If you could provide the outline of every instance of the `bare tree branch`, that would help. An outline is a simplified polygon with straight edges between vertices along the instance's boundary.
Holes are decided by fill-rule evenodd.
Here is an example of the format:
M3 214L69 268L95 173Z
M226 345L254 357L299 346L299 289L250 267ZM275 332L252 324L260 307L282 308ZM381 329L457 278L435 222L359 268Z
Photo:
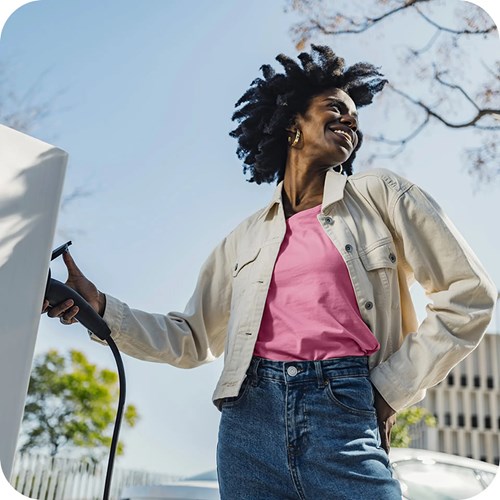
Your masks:
M493 24L484 29L472 30L465 29L461 30L456 30L442 26L437 23L431 19L420 10L417 5L413 7L418 13L425 21L441 31L457 35L484 35L490 33L497 30L496 26Z
M338 0L329 3L318 0L289 0L293 10L300 12L304 19L292 28L292 33L299 49L314 37L326 38L341 35L356 35L361 39L372 36L372 29L376 26L387 36L394 25L389 20L397 15L399 31L404 24L413 28L415 22L424 24L422 40L411 43L404 55L399 56L402 70L391 77L393 83L388 88L402 99L407 122L398 123L397 131L407 127L412 115L417 120L408 127L410 131L400 137L392 137L390 132L376 136L364 135L374 146L378 143L389 147L391 151L375 152L369 158L369 163L375 158L393 158L403 152L408 144L427 128L440 124L451 130L469 130L478 134L482 141L481 146L464 151L462 157L467 159L467 170L481 181L488 182L500 175L496 151L497 133L500 129L499 89L500 73L500 61L492 61L491 51L482 53L483 41L489 49L492 38L496 38L497 29L489 17L475 5L465 2L452 14L443 10L443 3L438 0L374 0L359 2L355 0ZM401 43L394 42L394 53L398 53ZM437 98L437 102L429 102L429 95ZM394 40L400 40L398 32Z
M500 109L490 109L492 108L479 109L475 116L470 119L469 121L460 123L452 123L436 112L431 109L428 105L417 99L415 99L406 93L392 86L390 86L393 91L415 105L423 109L428 115L433 117L448 127L456 129L474 126L483 116L500 114ZM500 130L500 126L489 130Z
M415 56L419 56L430 50L439 37L441 33L440 29L436 29L436 30L425 46L420 49L411 49L412 54Z
M428 114L423 121L409 134L403 138L397 139L388 139L384 135L372 136L365 133L365 138L379 142L382 142L389 145L400 146L404 149L404 146L418 135L425 127L429 123L430 117Z
M61 205L61 210L67 209L67 206L73 202L78 199L86 198L92 196L94 193L91 191L84 188L85 187L80 187L82 186L74 188L72 192L64 196Z
M309 29L313 28L321 32L326 35L353 34L358 34L364 32L374 26L378 23L404 10L414 6L418 3L428 2L432 0L409 0L400 6L387 11L376 17L366 17L362 23L357 22L352 18L338 13L334 18L338 21L342 21L344 20L348 22L348 26L359 27L358 29L329 29L322 23L321 23L316 19L309 19L311 26Z
M452 84L444 81L441 77L442 73L438 72L434 64L435 73L434 78L442 85L449 88L456 90L458 90L466 99L468 101L473 105L478 112L481 112L480 108L465 91L462 87L456 84Z

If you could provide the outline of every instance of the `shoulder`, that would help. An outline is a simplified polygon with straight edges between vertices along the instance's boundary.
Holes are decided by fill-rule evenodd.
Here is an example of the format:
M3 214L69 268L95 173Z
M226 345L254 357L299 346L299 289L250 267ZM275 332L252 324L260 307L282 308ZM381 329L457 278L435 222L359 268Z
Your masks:
M357 205L368 206L379 214L387 225L392 227L395 208L411 189L415 185L410 181L390 170L382 168L376 168L355 174L347 178L346 191L346 200L353 200Z
M237 244L243 240L248 242L249 235L253 233L253 231L256 227L261 224L263 215L267 209L266 208L262 208L247 217L236 226L227 237L228 239Z
M382 168L375 168L349 176L347 182L356 189L361 191L365 191L368 193L375 194L379 191L390 195L398 195L403 193L409 189L413 184L411 181L388 169Z

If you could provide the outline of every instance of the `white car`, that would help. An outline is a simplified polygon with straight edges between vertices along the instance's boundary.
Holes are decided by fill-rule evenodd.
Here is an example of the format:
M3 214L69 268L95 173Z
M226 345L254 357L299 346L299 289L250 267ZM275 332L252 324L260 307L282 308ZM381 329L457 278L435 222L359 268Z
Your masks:
M403 498L409 500L459 500L471 498L485 490L492 482L499 468L498 466L475 460L454 455L425 450L406 448L392 448L390 454L395 477L399 480L402 486Z
M392 448L390 454L391 461L394 471L394 475L401 483L404 500L459 500L468 499L481 492L493 481L499 467L494 465L475 460L438 452L417 449L403 448ZM157 486L141 486L127 487L120 496L121 500L220 500L216 472L214 470L184 480Z

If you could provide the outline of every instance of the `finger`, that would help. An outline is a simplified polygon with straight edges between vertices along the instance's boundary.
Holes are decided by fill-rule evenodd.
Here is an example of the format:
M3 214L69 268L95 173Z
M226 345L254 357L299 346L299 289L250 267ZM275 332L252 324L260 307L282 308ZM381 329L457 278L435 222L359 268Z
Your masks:
M83 276L83 274L79 268L69 252L70 251L66 251L63 255L63 259L66 266L70 275L77 276Z
M62 318L67 322L72 322L72 321L75 317L78 314L79 310L78 306L74 306L66 311L66 313L62 315Z
M386 435L385 450L387 454L389 454L391 445L391 428L390 426L386 426Z
M49 301L45 299L43 303L42 310L42 314L46 312L49 306Z
M386 425L384 421L383 421L379 423L379 431L381 442L381 446L386 452L387 454L387 436Z
M52 318L59 317L63 314L70 308L74 305L73 299L69 299L52 307L47 314L48 314L48 316Z

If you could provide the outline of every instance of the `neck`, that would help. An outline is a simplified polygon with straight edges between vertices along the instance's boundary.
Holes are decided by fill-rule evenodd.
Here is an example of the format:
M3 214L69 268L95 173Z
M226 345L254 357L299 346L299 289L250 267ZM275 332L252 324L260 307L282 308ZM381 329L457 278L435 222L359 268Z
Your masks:
M290 158L287 162L283 183L283 199L285 211L288 215L302 211L322 203L324 184L327 170L331 166L318 167L310 166L303 163L295 162Z

